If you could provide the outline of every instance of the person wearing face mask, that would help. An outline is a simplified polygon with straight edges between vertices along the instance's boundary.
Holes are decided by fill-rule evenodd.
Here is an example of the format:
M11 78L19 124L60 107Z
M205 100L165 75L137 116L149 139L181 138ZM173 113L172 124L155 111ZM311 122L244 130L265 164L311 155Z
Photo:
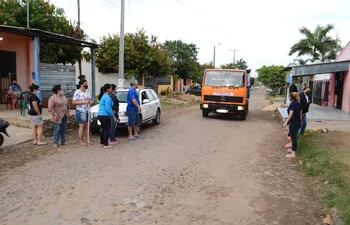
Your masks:
M33 145L37 145L39 146L47 144L42 140L43 138L43 124L42 111L42 107L41 102L37 95L38 89L39 91L39 86L34 84L32 84L29 88L30 92L29 103L29 107L28 114L30 115L33 126Z
M76 120L79 125L79 131L78 133L80 144L84 146L88 145L88 138L89 118L88 120L90 106L93 102L92 101L91 95L87 89L88 89L88 85L86 80L81 80L78 85L79 89L74 92L72 104L76 106L76 112L75 110ZM86 137L86 142L85 140Z
M302 124L300 130L300 135L303 136L306 128L307 126L307 118L306 114L308 113L310 104L311 104L310 89L309 87L304 87L303 92L300 93L300 102L302 109Z
M69 105L66 97L65 97L61 87L61 85L54 85L52 89L52 90L54 94L49 98L48 105L48 111L52 113L52 118L51 120L53 124L52 131L53 129L53 136L52 140L53 144L53 147L56 148L60 145L64 145L66 144L65 135L67 123L67 121L69 114Z

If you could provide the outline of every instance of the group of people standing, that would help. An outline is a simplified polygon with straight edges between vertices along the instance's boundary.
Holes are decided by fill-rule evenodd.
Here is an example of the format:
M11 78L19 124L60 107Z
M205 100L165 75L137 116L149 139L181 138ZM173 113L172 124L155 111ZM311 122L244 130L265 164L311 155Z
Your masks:
M299 94L295 84L292 84L289 89L290 97L291 102L288 108L288 116L284 124L284 127L288 127L288 138L291 142L286 144L285 146L287 149L288 154L285 156L288 158L295 158L297 150L298 144L298 135L303 136L307 125L307 114L309 110L309 107L311 103L310 88L306 86L304 87L303 91Z
M98 97L99 103L98 119L101 124L101 130L100 141L101 147L108 149L112 146L119 143L116 137L116 130L119 119L119 101L116 94L116 85L107 83L102 87ZM53 94L48 101L48 110L52 116L52 143L55 148L66 144L66 140L65 136L68 119L70 115L70 107L68 101L63 92L61 85L54 85L52 89ZM75 107L75 117L76 121L79 125L78 135L79 139L79 144L83 146L87 146L89 142L89 125L90 107L93 102L90 92L88 90L88 85L86 80L81 80L78 85L72 99L72 103ZM37 94L39 90L39 85L33 84L29 87L30 93L28 114L30 115L33 126L33 145L47 145L43 140L43 131L42 104L40 99ZM127 96L127 106L128 124L129 140L136 140L142 138L139 134L140 126L139 116L141 112L140 102L137 90L138 86L137 81L132 81Z

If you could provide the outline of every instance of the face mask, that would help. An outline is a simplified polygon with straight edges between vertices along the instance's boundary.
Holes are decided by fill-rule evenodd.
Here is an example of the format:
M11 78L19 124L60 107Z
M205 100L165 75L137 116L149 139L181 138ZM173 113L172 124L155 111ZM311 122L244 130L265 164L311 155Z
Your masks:
M85 87L83 88L88 89L88 85L87 84L83 86Z

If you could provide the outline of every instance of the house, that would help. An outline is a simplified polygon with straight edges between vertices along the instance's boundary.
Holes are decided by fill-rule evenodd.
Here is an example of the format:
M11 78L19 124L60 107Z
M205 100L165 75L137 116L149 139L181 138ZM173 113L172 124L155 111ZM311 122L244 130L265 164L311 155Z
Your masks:
M52 86L55 84L61 84L66 93L72 94L71 92L76 89L75 66L71 65L56 65L44 64L40 62L40 46L41 42L45 43L50 42L61 44L65 44L77 46L84 48L90 48L93 56L92 61L94 65L95 59L95 50L98 46L97 44L54 33L36 29L0 25L0 103L4 104L6 100L5 98L9 84L11 79L16 78L19 84L25 91L33 83L38 84L41 88L40 97L45 101L51 93ZM94 92L96 86L94 81L95 77L95 66L93 66L91 68L92 91Z
M313 103L325 107L333 108L341 110L350 114L350 41L343 50L339 54L334 62L330 62L306 65L298 66L291 66L286 68L287 72L287 80L296 79L299 77L303 78L303 84L312 88L312 95Z

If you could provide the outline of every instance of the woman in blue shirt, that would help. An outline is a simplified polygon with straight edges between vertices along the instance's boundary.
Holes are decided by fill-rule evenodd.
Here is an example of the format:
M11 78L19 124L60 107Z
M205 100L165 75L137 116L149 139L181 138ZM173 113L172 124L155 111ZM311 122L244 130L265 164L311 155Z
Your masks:
M100 136L101 144L105 149L107 149L111 148L108 143L111 126L111 120L114 115L113 112L113 102L111 97L110 96L111 91L112 93L112 88L110 84L105 84L102 89L104 93L103 93L102 97L99 102L99 105L98 118L101 124L102 131Z
M298 100L299 100L299 94L294 92L291 94L291 98L292 102L291 102L289 107L288 108L288 117L286 121L285 122L284 126L289 128L289 135L292 141L292 149L288 149L289 154L285 156L288 158L294 158L296 157L297 145L297 138L298 132L301 126L302 120L302 110L301 105Z

